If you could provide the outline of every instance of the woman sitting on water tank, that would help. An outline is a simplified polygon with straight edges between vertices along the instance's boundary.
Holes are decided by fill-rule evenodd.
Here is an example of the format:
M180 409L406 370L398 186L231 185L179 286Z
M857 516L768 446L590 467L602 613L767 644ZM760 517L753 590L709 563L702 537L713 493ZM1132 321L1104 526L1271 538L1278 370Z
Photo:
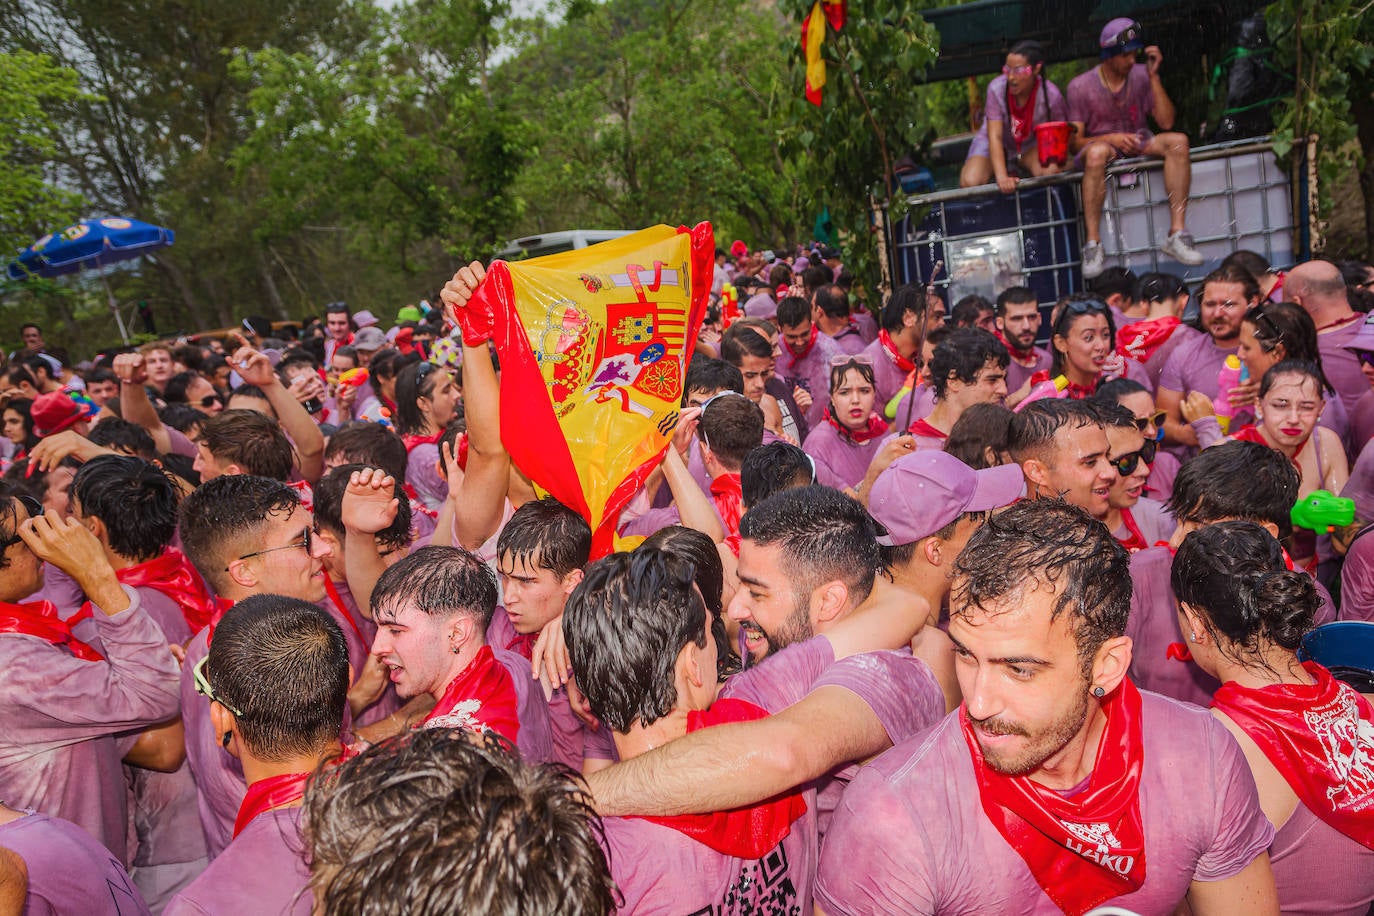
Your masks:
M1042 166L1039 159L1035 126L1043 123L1067 120L1067 106L1059 88L1043 77L1044 51L1039 42L1027 40L1016 43L1008 54L1001 75L993 79L987 90L983 122L972 142L960 176L960 187L980 186L995 180L1002 193L1013 193L1021 175L1037 176L1053 174L1061 170L1061 164Z

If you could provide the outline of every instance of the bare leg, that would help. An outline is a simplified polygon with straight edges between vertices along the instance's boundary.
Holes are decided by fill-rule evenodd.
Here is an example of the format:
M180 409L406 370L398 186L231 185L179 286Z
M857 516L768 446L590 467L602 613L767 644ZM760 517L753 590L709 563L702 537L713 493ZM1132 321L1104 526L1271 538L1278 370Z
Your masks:
M1171 235L1184 230L1186 226L1187 201L1190 192L1191 176L1190 154L1188 137L1181 133L1170 132L1156 135L1144 149L1144 154L1164 158L1164 180L1169 202Z
M1019 162L1029 175L1039 177L1056 174L1062 171L1064 167L1057 162L1043 167L1035 150L1030 150L1021 155Z
M1082 188L1083 216L1087 242L1100 242L1100 226L1103 207L1105 200L1105 167L1116 155L1115 150L1110 144L1103 142L1090 142L1083 152L1083 171Z
M992 168L990 158L986 156L970 156L963 165L960 176L960 188L976 187L992 182Z

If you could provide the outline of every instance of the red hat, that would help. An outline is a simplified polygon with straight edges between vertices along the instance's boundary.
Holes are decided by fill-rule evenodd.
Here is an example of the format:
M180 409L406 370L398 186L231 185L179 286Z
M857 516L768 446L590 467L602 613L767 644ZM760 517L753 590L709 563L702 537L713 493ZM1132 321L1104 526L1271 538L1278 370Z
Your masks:
M41 395L35 399L30 409L36 435L46 437L65 430L85 418L84 410L65 392L59 391Z
M405 327L398 330L394 338L393 343L398 350L404 354L408 354L414 351L413 339L414 329L409 327Z
M748 246L741 240L735 240L730 247L731 256L737 259L748 255Z

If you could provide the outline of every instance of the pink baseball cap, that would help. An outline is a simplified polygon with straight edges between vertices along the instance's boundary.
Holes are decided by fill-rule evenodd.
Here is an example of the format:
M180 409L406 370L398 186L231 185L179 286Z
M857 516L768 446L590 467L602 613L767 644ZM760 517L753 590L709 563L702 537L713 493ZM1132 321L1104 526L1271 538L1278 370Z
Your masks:
M966 513L988 511L1009 505L1026 495L1026 484L1020 466L1011 464L977 471L947 453L934 450L921 450L898 458L874 482L869 495L869 512L888 532L877 541L885 547L911 543L934 534Z

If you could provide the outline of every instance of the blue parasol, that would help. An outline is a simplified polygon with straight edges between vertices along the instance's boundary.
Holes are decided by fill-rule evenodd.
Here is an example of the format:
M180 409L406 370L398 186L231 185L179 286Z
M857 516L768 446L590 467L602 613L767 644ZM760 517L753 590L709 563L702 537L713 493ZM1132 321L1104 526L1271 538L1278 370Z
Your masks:
M135 220L117 217L93 220L83 220L57 233L45 236L21 252L16 260L8 265L7 274L11 280L23 281L31 276L52 277L89 269L98 269L117 262L138 258L144 254L173 244L175 235L172 230ZM127 344L128 336L108 282L101 276L122 337Z

